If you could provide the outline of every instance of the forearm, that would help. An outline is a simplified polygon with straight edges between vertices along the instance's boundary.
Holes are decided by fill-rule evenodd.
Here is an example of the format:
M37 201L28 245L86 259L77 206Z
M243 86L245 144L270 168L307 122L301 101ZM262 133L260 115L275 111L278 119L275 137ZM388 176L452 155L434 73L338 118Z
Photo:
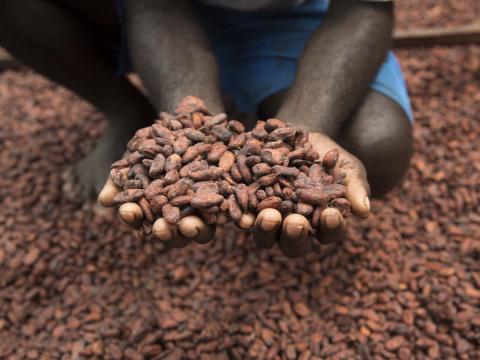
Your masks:
M219 86L217 65L206 35L200 25L188 0L171 1L167 0L126 0L127 25L130 53L134 69L139 73L147 89L150 99L157 110L164 110L171 111L180 100L187 95L194 95L203 99L212 112L224 111Z
M342 124L349 116L361 100L383 61L391 45L391 35L393 24L392 5L388 3L365 3L358 0L333 0L331 9L325 21L312 35L299 61L296 78L287 98L280 110L278 117L293 120L300 124L335 138Z

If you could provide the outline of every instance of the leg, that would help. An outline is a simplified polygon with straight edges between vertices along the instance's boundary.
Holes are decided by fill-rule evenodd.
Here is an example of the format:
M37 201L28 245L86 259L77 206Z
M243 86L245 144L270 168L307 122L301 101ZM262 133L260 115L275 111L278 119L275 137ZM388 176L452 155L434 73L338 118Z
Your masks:
M370 90L352 117L341 130L338 142L347 150L359 158L367 169L368 179L372 189L372 196L382 196L391 190L400 182L408 167L412 152L413 139L411 126L405 112L392 100L376 91Z
M127 141L133 132L140 127L139 120L149 121L154 118L155 112L144 96L131 85L126 79L115 77L112 61L104 55L97 40L102 34L92 31L92 22L81 17L78 12L56 2L38 0L18 2L10 0L0 2L0 43L17 58L54 81L69 88L90 102L106 115L110 121L108 130L92 154L79 165L80 180L90 189L100 190L107 175L109 164L120 157Z
M408 166L412 151L412 131L406 114L397 104L387 97L370 89L364 99L350 120L346 122L341 131L338 139L334 139L347 150L359 158L366 167L369 181L374 196L380 196L388 192L400 181ZM275 116L287 91L283 91L273 95L264 101L259 108L260 114L266 118Z

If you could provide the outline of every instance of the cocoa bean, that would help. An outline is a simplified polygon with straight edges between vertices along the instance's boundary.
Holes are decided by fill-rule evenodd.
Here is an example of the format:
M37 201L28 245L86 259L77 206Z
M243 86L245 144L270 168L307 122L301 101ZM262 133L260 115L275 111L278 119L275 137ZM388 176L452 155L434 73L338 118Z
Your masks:
M153 160L149 170L149 176L152 177L156 177L160 175L165 169L166 160L164 155L160 153L155 156L154 160Z
M170 204L167 204L162 207L162 214L164 219L168 222L172 224L177 224L181 217L180 210L179 208L174 206Z
M239 184L234 188L234 192L240 206L243 211L246 212L248 207L248 202L249 196L247 188L248 187L244 184Z
M192 128L188 128L184 130L184 132L185 136L189 139L196 142L205 142L206 138L206 135L200 131L196 130Z
M262 201L258 204L257 209L259 211L261 211L267 208L271 208L279 210L280 208L280 204L282 203L282 199L279 198L279 197L271 196L273 197L269 197Z
M165 171L167 172L174 169L178 171L182 166L182 159L179 155L175 154L171 154L166 160L165 167Z
M191 202L191 206L195 208L199 208L203 209L207 208L221 204L224 198L220 195L218 194L208 193L205 193L201 194L195 194L192 199Z
M221 142L217 142L212 145L212 148L208 155L207 160L210 163L218 163L220 160L223 154L227 151L227 147Z
M119 193L114 196L113 201L116 204L121 204L129 202L135 202L139 200L140 198L144 196L144 191L139 189L128 189Z
M166 184L172 184L178 181L180 178L178 171L176 169L172 169L165 174L164 179Z
M339 156L339 150L337 149L333 149L327 152L326 152L322 160L322 165L326 168L333 168L336 164L338 160Z
M232 170L231 169L235 162L235 154L229 151L227 151L223 153L223 154L220 158L218 165L222 170L224 173L228 173Z
M177 207L183 207L189 205L190 205L192 198L193 200L193 195L183 195L173 198L174 199L170 200L170 204Z
M237 201L236 197L233 193L229 197L228 196L229 214L232 220L236 222L240 221L242 214L241 208Z
M227 126L229 130L230 130L239 134L244 133L245 131L245 127L241 122L234 120L230 120L232 121L229 121Z
M168 200L166 196L162 195L158 195L150 199L149 203L151 211L159 216L162 212L162 207L168 203Z

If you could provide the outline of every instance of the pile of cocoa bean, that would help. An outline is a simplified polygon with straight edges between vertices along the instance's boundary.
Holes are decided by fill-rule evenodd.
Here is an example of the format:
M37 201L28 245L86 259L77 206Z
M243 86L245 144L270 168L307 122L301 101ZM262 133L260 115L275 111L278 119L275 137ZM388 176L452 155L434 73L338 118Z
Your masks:
M265 208L277 209L285 216L291 213L301 214L309 220L312 233L318 228L322 211L328 206L338 208L345 217L350 214L350 203L344 196L347 188L343 185L345 173L335 167L340 152L336 149L329 150L322 158L308 141L308 132L304 129L293 127L276 118L258 122L252 131L247 132L244 125L236 120L229 120L226 114L211 115L201 99L190 96L182 100L172 115L163 111L153 125L139 130L127 145L128 150L123 158L113 164L110 175L115 184L123 190L115 196L114 201L117 205L134 202L140 206L145 219L140 231L144 235L151 235L153 222L160 217L175 225L184 216L195 214L200 215L207 224L224 224L230 221L239 224L243 214L250 212L256 215Z

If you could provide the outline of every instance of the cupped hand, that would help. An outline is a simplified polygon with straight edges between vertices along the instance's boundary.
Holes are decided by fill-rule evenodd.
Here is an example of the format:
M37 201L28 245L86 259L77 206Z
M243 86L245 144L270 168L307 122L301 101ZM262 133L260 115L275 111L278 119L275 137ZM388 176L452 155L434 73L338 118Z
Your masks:
M281 250L286 257L300 257L310 250L312 238L309 234L309 222L304 216L297 214L290 214L283 219L281 213L275 209L265 209L258 214L253 231L254 240L260 248L271 248L277 241ZM318 133L311 133L309 140L315 150L319 153L321 159L330 149L339 149L339 156L336 167L346 173L345 184L347 188L346 197L350 202L352 212L357 216L364 218L368 216L370 208L369 197L370 191L365 168L360 160L342 148L335 142L325 135ZM315 237L322 243L329 243L339 239L343 236L346 230L346 221L338 209L329 207L322 211L320 219L320 226Z
M167 249L184 247L193 241L201 244L209 242L213 239L215 232L215 225L209 225L197 216L191 215L183 218L175 225L168 223L165 219L161 218L155 220L152 229L152 233L158 240L162 241ZM137 229L141 227L144 217L141 207L135 203L125 203L120 206L118 210L120 216L124 222L133 228ZM99 195L98 200L101 205L105 207L115 207L116 205L113 199L121 190L109 177Z

